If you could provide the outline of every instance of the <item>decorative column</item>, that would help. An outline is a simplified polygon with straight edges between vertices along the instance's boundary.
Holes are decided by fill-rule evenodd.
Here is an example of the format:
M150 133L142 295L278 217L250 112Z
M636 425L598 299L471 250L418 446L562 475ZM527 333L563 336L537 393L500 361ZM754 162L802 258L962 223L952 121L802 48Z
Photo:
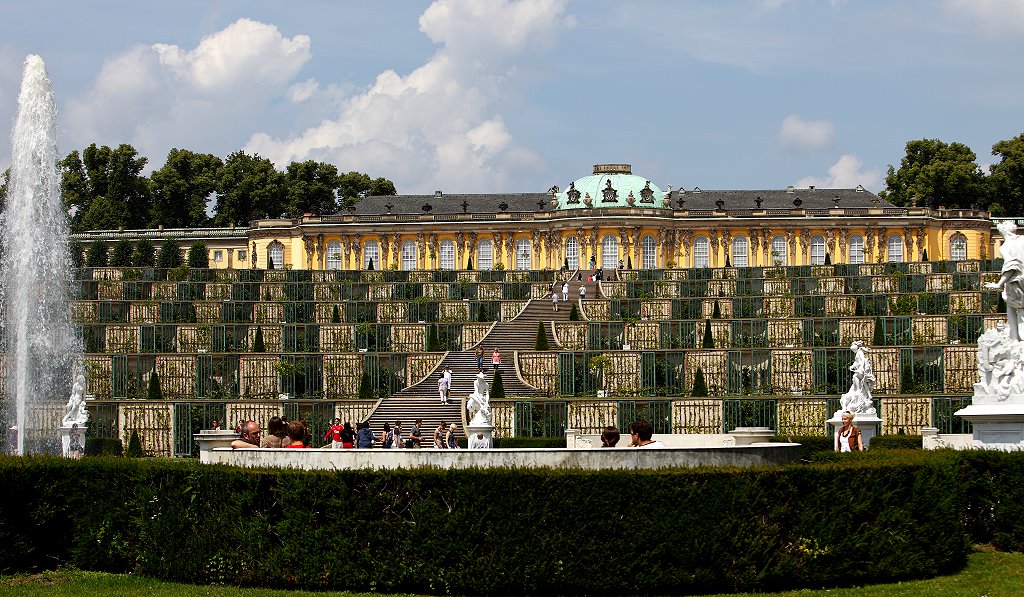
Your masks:
M828 255L831 261L836 262L836 230L832 228L830 228L825 231L826 244Z
M848 263L847 253L848 241L848 228L841 228L839 234L839 248L841 255L841 261L844 263Z
M389 241L388 235L380 234L378 238L381 249L379 269L383 270L388 267Z
M753 266L757 266L757 258L761 244L761 240L759 234L759 229L755 228L751 228L749 231L751 262L749 265Z
M507 264L507 269L515 269L516 265L515 252L515 243L514 232L513 232L506 235L505 240L505 249Z
M598 249L597 248L600 242L599 237L599 229L597 226L593 226L591 230L592 232L592 236L588 237L591 244L591 254L597 262Z
M798 265L797 263L799 256L797 249L797 243L796 234L794 230L791 229L786 231L787 243L788 241L787 263L783 265Z
M534 257L531 260L531 269L542 269L541 251L542 237L540 230L535 229L532 236L531 249Z
M887 259L887 253L886 236L887 232L885 228L880 228L876 231L877 235L877 244L878 248L877 257L877 261L880 263Z
M428 251L430 260L429 269L438 269L438 241L436 233L431 233L428 238Z
M503 237L501 232L492 232L492 239L493 244L492 253L492 268L499 263L504 264L502 257L502 246Z
M683 263L677 264L678 267L693 267L693 260L691 255L693 232L692 230L687 229L685 230L677 230L676 234L680 241L682 250L681 254L684 256Z
M305 269L313 269L312 267L314 248L314 240L311 236L303 234L301 240L303 244L306 257L305 260Z
M456 257L455 270L462 269L465 263L464 259L465 247L465 237L462 231L456 233Z
M584 228L578 228L576 231L577 244L578 250L578 269L586 269L589 263L587 252L588 244L586 234Z
M804 264L810 264L809 255L810 232L808 228L803 228L800 233L800 237L801 251Z
M473 259L476 261L475 257L478 240L478 233L474 231L469 233L468 238L468 245L467 249L468 253L467 260L464 264L468 265L468 259ZM476 266L479 267L479 263L475 263Z
M722 250L723 260L722 262L723 268L728 261L730 266L732 265L731 260L731 243L732 237L730 228L722 231Z
M427 269L426 240L424 233L421 232L416 235L417 249L417 269Z
M876 235L873 228L869 226L870 227L865 228L865 263L871 263L874 259L874 248Z
M391 236L391 248L392 260L389 266L397 269L401 269L400 252L400 246L399 237L396 233Z
M351 246L354 262L354 267L353 269L357 271L363 269L362 256L362 247L360 235L353 235L351 239Z
M761 229L763 256L763 264L766 266L773 266L771 255L771 230L766 227Z
M905 261L915 261L914 256L914 239L911 227L903 227L903 233L906 253L905 256Z
M317 254L316 259L319 269L322 270L325 268L325 246L324 237L323 233L318 233L316 240L316 250Z
M712 230L709 240L710 250L711 267L718 267L718 251L719 245L718 234Z
M919 260L923 259L923 253L926 248L925 241L926 243L926 233L924 228L918 228L916 232L917 239L918 249L921 253L919 256Z
M635 269L642 269L642 257L641 253L642 249L642 245L640 239L641 228L638 225L633 228L632 242L633 256L633 263Z
M340 241L344 256L343 261L342 269L351 269L350 265L351 251L351 247L350 238L347 234L341 236Z

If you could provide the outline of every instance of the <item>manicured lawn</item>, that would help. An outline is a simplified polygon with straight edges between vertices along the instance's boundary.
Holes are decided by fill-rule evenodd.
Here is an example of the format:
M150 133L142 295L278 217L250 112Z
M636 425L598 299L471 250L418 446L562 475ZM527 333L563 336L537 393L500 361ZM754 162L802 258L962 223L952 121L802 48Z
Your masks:
M0 578L0 592L10 597L52 597L58 595L120 596L134 594L158 597L322 597L372 595L368 593L289 591L208 586L198 586L169 583L128 575L107 574L70 570L31 575ZM993 553L972 553L967 568L958 574L926 580L891 584L820 590L803 590L772 594L757 594L781 597L864 597L883 596L930 597L935 595L973 597L995 597L1024 595L1024 553ZM851 582L856 583L856 571L851 571Z

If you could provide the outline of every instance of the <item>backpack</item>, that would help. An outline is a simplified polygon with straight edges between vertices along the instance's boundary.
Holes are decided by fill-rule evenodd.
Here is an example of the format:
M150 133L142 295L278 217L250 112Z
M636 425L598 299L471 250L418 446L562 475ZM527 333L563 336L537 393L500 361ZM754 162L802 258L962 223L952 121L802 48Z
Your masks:
M394 440L394 430L388 432L385 436L383 443L383 448L391 448L393 444Z

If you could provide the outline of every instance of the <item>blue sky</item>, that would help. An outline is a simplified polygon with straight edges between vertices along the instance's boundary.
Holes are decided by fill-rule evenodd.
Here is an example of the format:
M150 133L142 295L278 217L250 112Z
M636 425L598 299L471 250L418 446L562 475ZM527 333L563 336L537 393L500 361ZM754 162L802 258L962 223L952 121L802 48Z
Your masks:
M886 166L899 163L906 140L932 137L972 146L984 169L991 161L991 144L1023 133L1024 0L833 1L631 2L595 0L349 1L179 1L159 3L100 0L96 2L1 0L0 5L0 120L12 123L23 60L31 52L44 57L61 107L61 152L89 145L131 143L158 168L172 147L220 155L241 149L271 158L280 169L293 160L315 159L394 180L400 192L540 192L590 173L592 164L625 162L663 188L750 189L810 185L882 189ZM9 145L0 146L0 169L9 165Z

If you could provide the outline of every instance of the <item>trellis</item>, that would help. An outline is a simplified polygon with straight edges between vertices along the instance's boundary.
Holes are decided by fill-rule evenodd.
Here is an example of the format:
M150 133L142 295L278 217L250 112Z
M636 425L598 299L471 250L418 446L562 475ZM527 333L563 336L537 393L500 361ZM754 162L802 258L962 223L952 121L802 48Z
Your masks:
M168 457L172 455L171 443L172 435L172 404L149 403L139 404L122 403L120 410L120 426L122 438L130 438L132 431L137 431L143 451L150 455Z
M707 387L709 396L723 396L725 392L727 351L721 350L714 351L710 350L687 351L684 362L684 368L686 380L686 387L693 388L693 377L698 368L702 370Z
M720 433L722 428L722 401L715 399L705 399L693 398L673 401L673 433L700 434L713 434Z

